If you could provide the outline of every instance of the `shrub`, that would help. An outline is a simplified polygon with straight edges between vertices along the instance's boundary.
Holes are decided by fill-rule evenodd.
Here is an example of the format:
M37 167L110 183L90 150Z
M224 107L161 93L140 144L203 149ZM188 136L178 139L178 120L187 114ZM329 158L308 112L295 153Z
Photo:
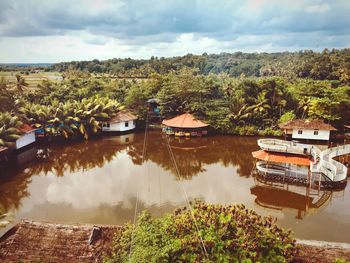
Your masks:
M280 117L279 122L279 123L283 123L296 118L296 116L293 111L289 111L285 113Z
M242 205L230 205L226 206L206 204L197 200L193 207L193 214L186 208L178 209L173 213L160 218L153 219L146 211L141 214L134 229L131 224L126 225L123 231L117 234L114 239L112 256L105 259L105 262L228 262L291 262L295 249L295 240L292 239L290 231L286 231L277 226L273 218L260 216L255 212L246 208ZM196 220L198 228L207 252L207 257L203 250L196 227L193 221L193 216ZM131 243L133 244L130 250Z

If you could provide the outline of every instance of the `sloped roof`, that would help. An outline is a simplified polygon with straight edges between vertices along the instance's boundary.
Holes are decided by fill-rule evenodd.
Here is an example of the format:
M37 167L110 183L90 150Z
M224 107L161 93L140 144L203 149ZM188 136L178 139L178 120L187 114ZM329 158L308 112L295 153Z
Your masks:
M0 261L4 263L11 262L38 262L46 262L102 262L103 253L110 253L112 246L113 235L122 228L115 226L76 225L45 223L24 220L12 228L0 238Z
M291 120L281 124L278 126L282 129L308 129L312 130L316 129L321 130L328 130L333 131L338 130L332 126L333 125L328 124L321 120L302 120L298 119L296 120Z
M36 128L33 128L31 125L27 124L23 124L23 125L19 127L19 129L22 133L26 133L36 130Z
M188 113L184 113L184 114L177 116L171 119L165 120L163 120L162 124L163 124L170 127L181 128L200 128L209 126L209 125L199 120L196 120L192 114Z
M259 151L252 152L253 157L267 162L286 163L300 165L308 166L310 165L310 161L308 157L304 156L290 154L278 153L273 153L267 152L263 150L257 150Z
M109 122L123 122L132 120L136 120L138 118L128 110L121 110L123 111L119 111Z
M0 153L5 151L9 149L6 147L0 146Z

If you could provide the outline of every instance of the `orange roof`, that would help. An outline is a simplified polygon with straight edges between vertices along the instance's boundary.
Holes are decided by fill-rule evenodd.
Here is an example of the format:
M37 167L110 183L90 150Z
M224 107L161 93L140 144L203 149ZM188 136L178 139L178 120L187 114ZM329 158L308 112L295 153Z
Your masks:
M267 152L263 150L259 150L259 151L252 152L253 157L261 160L269 162L286 163L301 165L308 166L310 165L310 161L308 157L304 156L292 155L294 154L275 153Z
M23 133L27 133L32 131L36 129L31 126L27 124L23 124L23 125L19 127L19 130Z
M200 128L209 126L209 125L199 120L196 120L193 115L189 113L185 113L185 114L180 115L168 120L163 120L162 124L163 124L170 127L181 128Z
M6 147L0 146L0 152L7 151L9 149Z

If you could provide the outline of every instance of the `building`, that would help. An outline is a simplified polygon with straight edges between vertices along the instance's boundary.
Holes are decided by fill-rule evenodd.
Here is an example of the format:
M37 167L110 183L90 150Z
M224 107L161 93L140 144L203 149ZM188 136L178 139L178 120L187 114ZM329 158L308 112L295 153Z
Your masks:
M321 120L303 120L297 119L299 120L291 120L279 125L279 126L283 131L285 135L294 139L320 140L328 141L330 138L331 131L337 131L334 127L329 124L325 123Z
M20 130L22 134L20 138L16 140L16 149L18 150L23 148L29 145L34 143L36 140L35 133L36 129L27 124L23 124L19 129Z
M127 110L123 110L119 112L114 116L114 117L107 122L102 125L102 131L107 132L125 132L133 130L136 128L136 124L137 116L136 116L129 111Z
M171 119L165 120L161 123L167 127L162 130L169 135L173 135L181 137L184 136L199 136L206 135L208 131L208 127L209 125L199 120L195 119L193 115L189 113L185 113L183 114L175 117Z

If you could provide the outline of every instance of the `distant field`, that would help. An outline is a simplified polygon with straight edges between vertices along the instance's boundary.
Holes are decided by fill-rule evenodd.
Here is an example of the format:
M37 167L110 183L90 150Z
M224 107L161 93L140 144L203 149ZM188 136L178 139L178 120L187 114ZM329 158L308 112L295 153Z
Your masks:
M29 73L28 75L24 74L20 74L20 73L19 71L9 71L11 72L0 71L0 78L3 77L11 83L15 83L16 81L16 74L19 74L23 77L29 85L30 88L36 88L38 84L44 80L48 80L52 81L59 82L62 80L62 75L58 72L49 72Z

